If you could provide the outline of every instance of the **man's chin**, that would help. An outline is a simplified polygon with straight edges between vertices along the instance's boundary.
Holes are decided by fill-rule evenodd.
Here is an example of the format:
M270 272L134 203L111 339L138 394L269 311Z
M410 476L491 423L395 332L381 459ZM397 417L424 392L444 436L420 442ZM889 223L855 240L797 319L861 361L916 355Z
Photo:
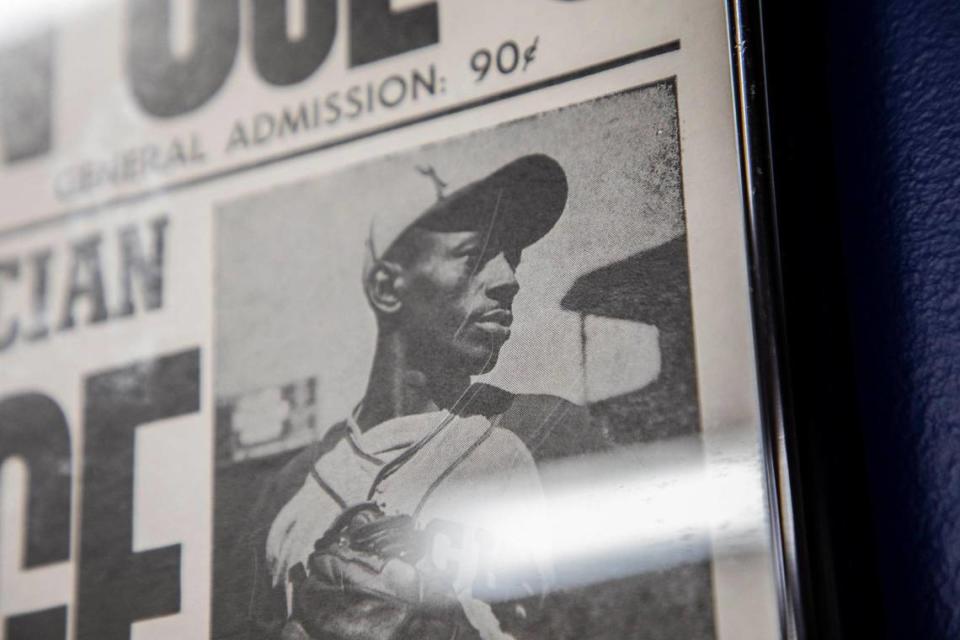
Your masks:
M474 375L482 375L488 373L494 369L497 363L498 359L497 355L495 355L486 361Z
M461 369L467 372L472 376L486 374L493 370L498 361L500 348L498 346L492 353L488 347L474 349L470 353L461 354L459 360L462 366Z

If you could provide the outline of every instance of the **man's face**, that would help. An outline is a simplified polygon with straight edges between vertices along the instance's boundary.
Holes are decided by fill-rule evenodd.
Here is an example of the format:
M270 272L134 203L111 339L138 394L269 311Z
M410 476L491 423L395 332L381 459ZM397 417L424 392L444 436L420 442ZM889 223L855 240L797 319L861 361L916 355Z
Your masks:
M515 274L520 258L520 250L504 246L499 239L481 231L437 231L416 228L413 240L416 244L415 256L404 269L401 298L403 307L403 328L420 358L427 358L435 365L451 369L451 373L479 374L491 370L496 363L500 349L509 337L513 318L512 303L520 288Z

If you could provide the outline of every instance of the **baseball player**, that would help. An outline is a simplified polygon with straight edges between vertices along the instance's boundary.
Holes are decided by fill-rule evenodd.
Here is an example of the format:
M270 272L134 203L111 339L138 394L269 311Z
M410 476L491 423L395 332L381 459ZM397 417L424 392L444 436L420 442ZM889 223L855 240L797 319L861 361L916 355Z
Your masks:
M515 274L524 249L543 237L559 219L568 197L566 175L557 162L544 155L527 155L450 194L431 168L420 170L435 181L438 200L424 211L373 219L363 274L364 291L378 322L376 349L365 395L354 412L277 473L261 500L250 536L250 578L256 586L248 608L250 638L508 638L524 610L514 607L506 617L496 603L541 593L550 579L549 542L525 543L498 534L503 523L491 522L489 506L505 500L522 505L531 523L546 517L535 455L542 450L557 454L555 432L583 428L582 411L559 398L512 394L488 385L471 384L471 377L492 370L511 331L513 301L520 288Z

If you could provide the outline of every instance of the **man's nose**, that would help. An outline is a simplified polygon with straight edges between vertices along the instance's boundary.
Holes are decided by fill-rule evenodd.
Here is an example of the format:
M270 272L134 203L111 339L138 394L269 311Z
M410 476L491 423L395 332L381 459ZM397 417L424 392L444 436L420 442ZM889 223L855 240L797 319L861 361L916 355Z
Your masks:
M516 268L502 251L487 263L483 271L485 277L487 294L493 299L508 305L518 293L520 286L515 274Z

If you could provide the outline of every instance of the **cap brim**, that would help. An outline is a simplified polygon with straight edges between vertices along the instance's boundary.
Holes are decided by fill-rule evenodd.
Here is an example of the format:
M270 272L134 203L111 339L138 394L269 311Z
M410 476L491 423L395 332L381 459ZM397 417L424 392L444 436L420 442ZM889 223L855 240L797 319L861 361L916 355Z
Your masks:
M500 242L523 249L538 241L552 229L561 215L566 204L568 188L565 172L555 160L543 154L524 156L507 164L485 178L470 184L441 199L418 219L415 226L442 231L496 229Z

